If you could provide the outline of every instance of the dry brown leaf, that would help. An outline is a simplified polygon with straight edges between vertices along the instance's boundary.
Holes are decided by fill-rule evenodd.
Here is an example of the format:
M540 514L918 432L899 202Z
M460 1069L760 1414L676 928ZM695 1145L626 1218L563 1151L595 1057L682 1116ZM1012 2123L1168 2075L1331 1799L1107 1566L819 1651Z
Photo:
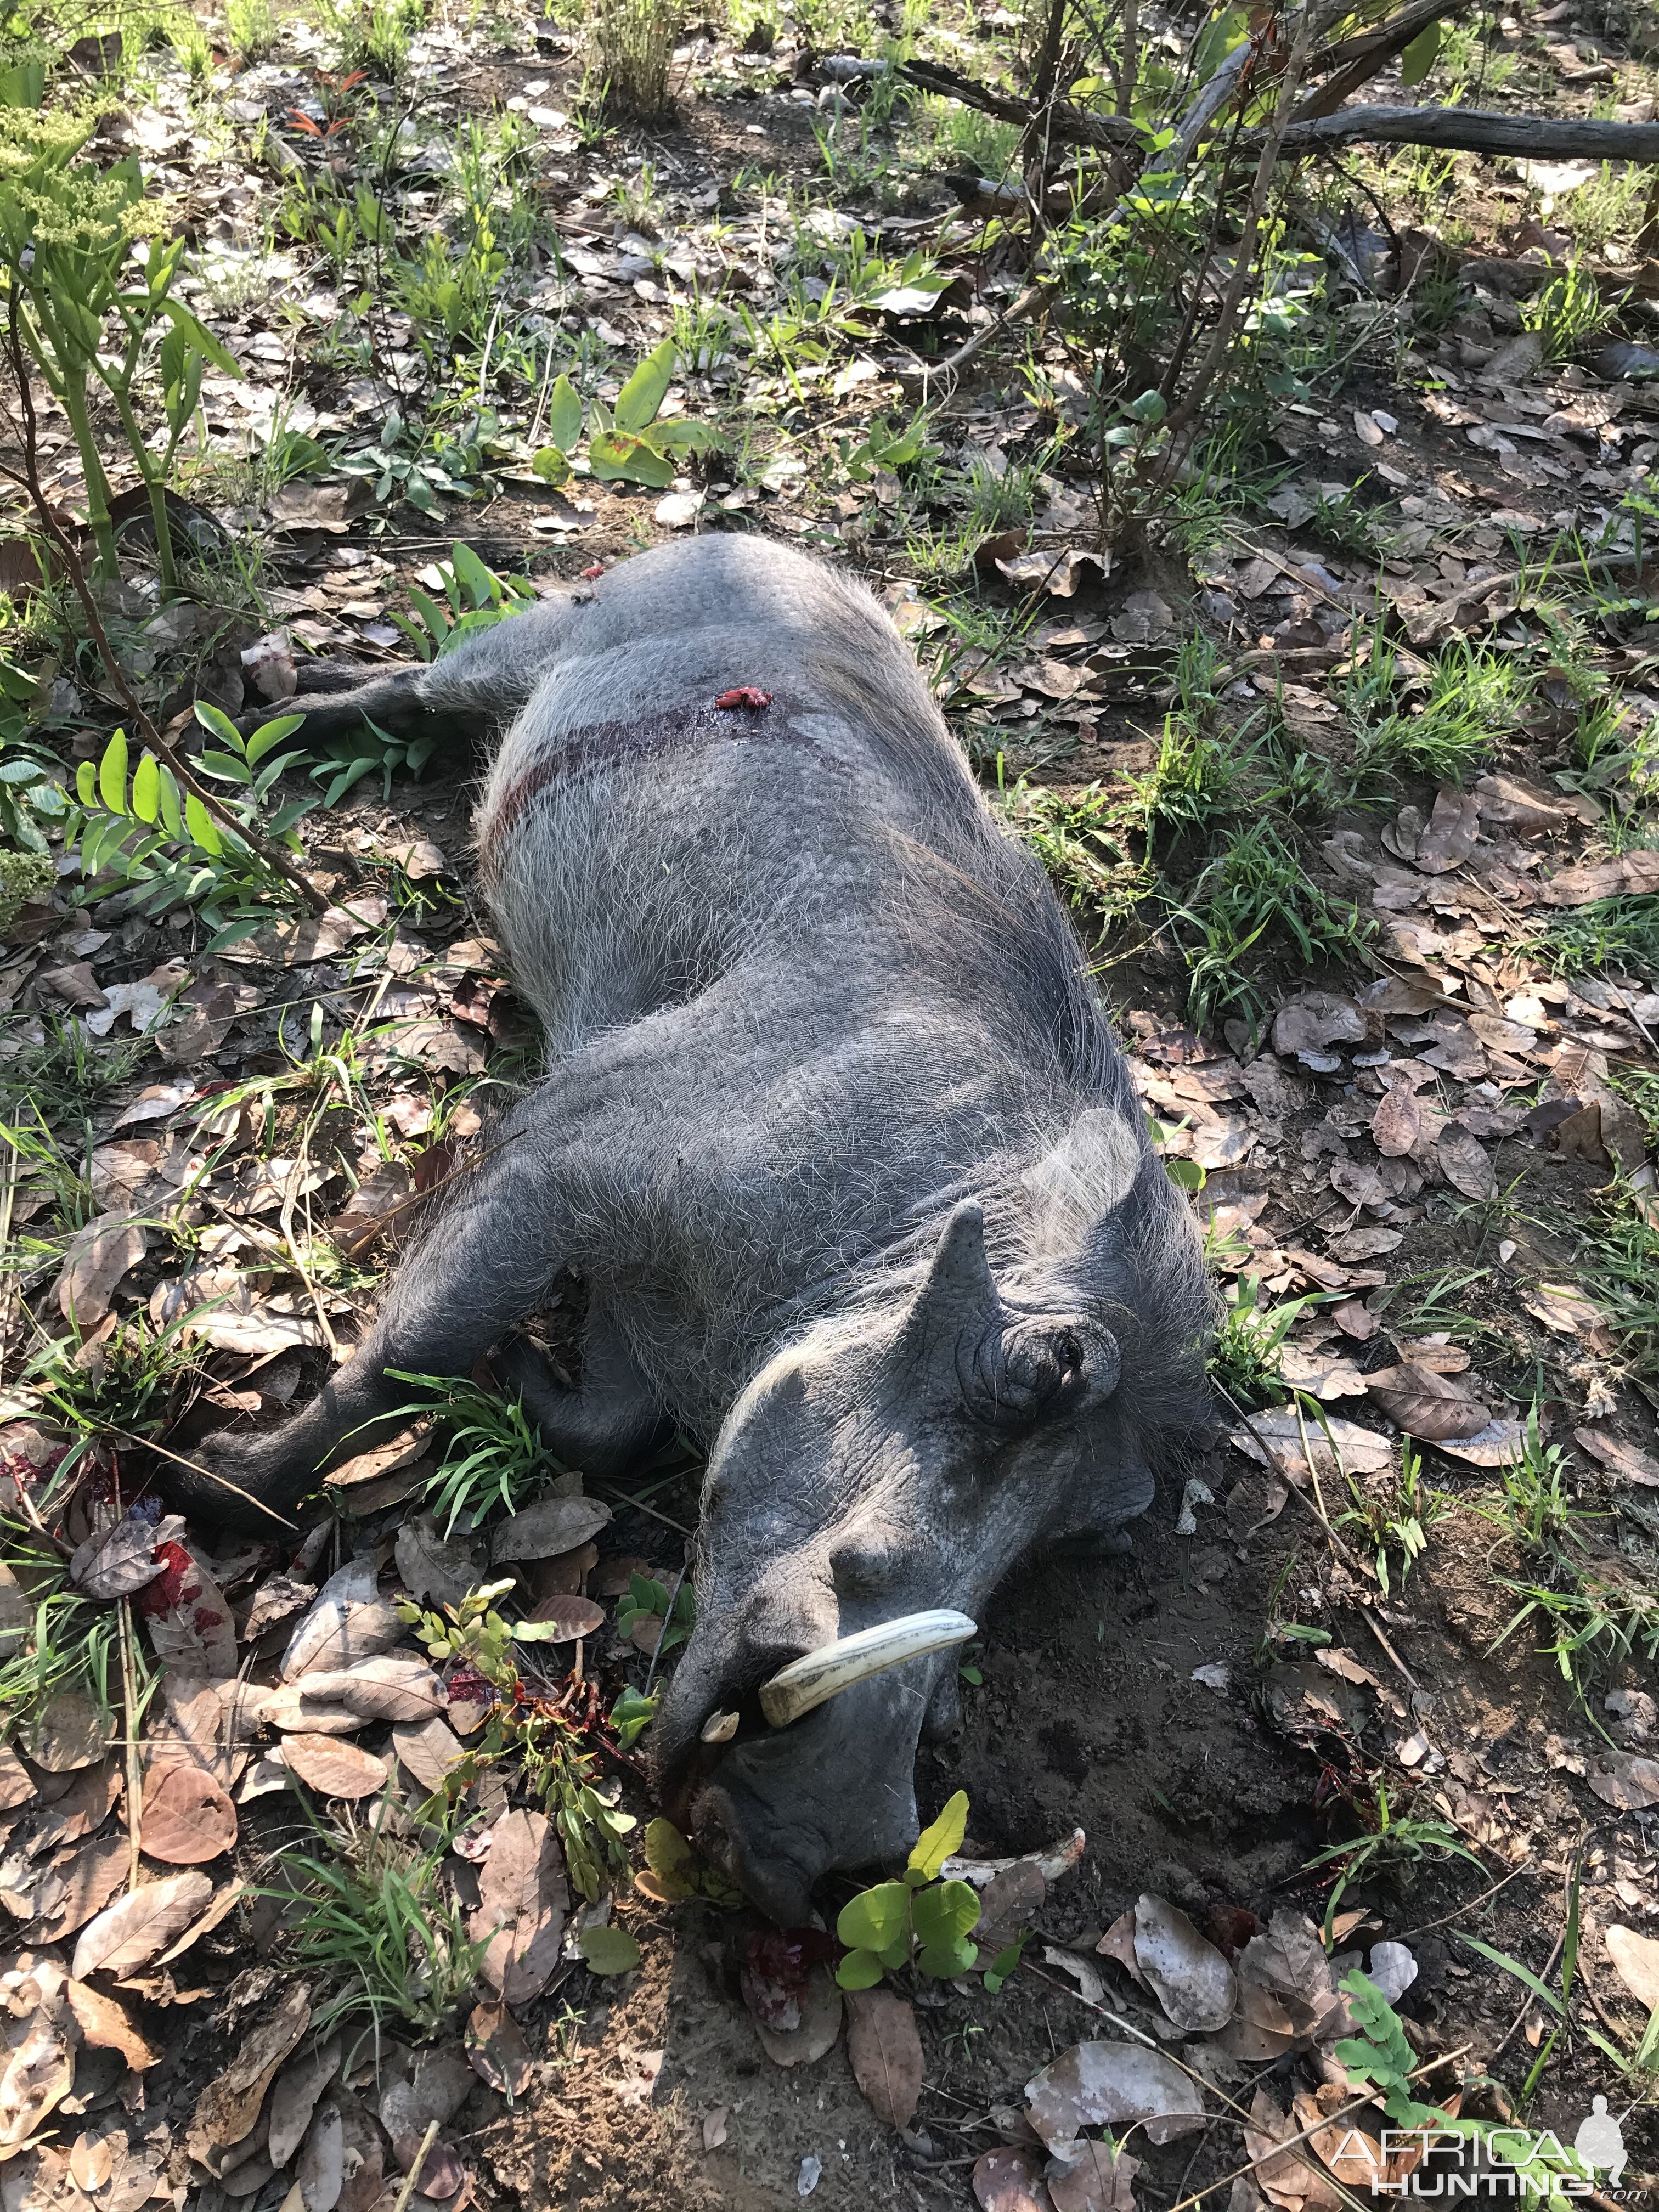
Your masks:
M74 2087L75 2066L72 2040L61 2021L43 2003L27 2020L8 2023L5 2039L6 2058L0 2077L0 2159L5 2159L24 2143Z
M1604 1314L1577 1285L1540 1283L1522 1293L1520 1301L1528 1312L1554 1334L1581 1337L1591 1350L1606 1354L1613 1348Z
M399 1723L392 1729L392 1750L399 1765L428 1791L438 1788L451 1768L468 1754L444 1718L435 1717L422 1723Z
M92 2046L116 2050L137 2073L156 2064L165 2054L163 2049L151 2045L134 2025L124 2007L117 2000L105 1996L88 1984L70 1978L64 1981L64 1991L86 2042Z
M981 2212L1051 2212L1052 2202L1042 2179L1038 2156L1032 2151L1017 2147L1002 2147L985 2153L976 2160L972 2170L971 2185Z
M1470 1437L1439 1440L1437 1448L1444 1455L1480 1468L1497 1468L1521 1455L1524 1434L1520 1421L1512 1416L1497 1418Z
M293 1683L309 1671L341 1670L359 1658L391 1646L377 1643L367 1646L349 1632L354 1613L385 1610L397 1620L394 1608L380 1607L377 1571L373 1558L362 1557L351 1559L330 1577L292 1632L281 1663L281 1680ZM400 1638L404 1624L396 1621Z
M413 2138L417 2143L427 2125L435 2119L441 2126L452 2120L473 2088L475 2079L460 2040L451 2040L422 2051L410 2078L390 2081L382 2093L379 2115L381 2124L395 2139Z
M296 2186L303 2212L335 2212L343 2191L346 2142L343 2112L338 2100L329 2099L318 2105L298 2160ZM377 2162L374 2185L378 2194L380 2178Z
M338 2037L330 2037L319 2045L299 2051L285 2063L272 2087L269 2113L268 2151L275 2167L286 2167L304 2139L319 2100L338 2071L342 2049Z
M1164 1899L1144 1893L1134 1908L1134 1950L1139 1974L1154 1992L1170 2021L1184 2034L1212 2033L1224 2027L1235 2010L1237 1990L1235 1973L1218 1948L1198 1931L1187 1916Z
M816 2063L833 2047L839 2035L843 2014L843 1994L825 1966L818 1965L811 1968L799 2003L799 2020L794 2029L782 2030L771 2027L751 2011L756 2033L769 2057L781 2068Z
M1073 2162L1051 2161L1046 2178L1055 2212L1134 2212L1133 2180L1142 2163L1121 2149L1115 2153L1109 2142L1085 2140L1080 2146L1081 2155Z
M495 1563L539 1559L571 1551L590 1541L612 1518L611 1508L598 1499L581 1497L550 1497L501 1522L495 1531L490 1554Z
M1366 1378L1368 1391L1383 1413L1407 1434L1419 1440L1432 1442L1471 1437L1485 1427L1491 1419L1489 1409L1440 1376L1422 1366L1411 1363L1374 1372Z
M472 2009L466 2029L465 2047L470 2065L489 2087L512 2100L523 2094L534 2071L531 2051L521 2028L505 2004L481 2002Z
M174 1763L145 1783L140 1832L143 1850L149 1856L174 1865L201 1865L221 1856L234 1846L239 1832L236 1811L223 1785L205 1769Z
M1058 2152L1076 2140L1085 2125L1145 2123L1148 2140L1159 2144L1205 2125L1202 2096L1189 2077L1161 2053L1125 2043L1085 2042L1072 2047L1025 2084L1030 2121L1051 2151Z
M1378 1102L1370 1126L1370 1137L1379 1153L1387 1158L1401 1158L1411 1154L1421 1134L1423 1127L1423 1109L1409 1085L1395 1084Z
M849 2014L848 2055L859 2087L878 2118L893 2129L908 2128L919 2104L925 2071L925 2062L912 2004L888 1990L876 1988L848 1993L847 2008Z
M592 1635L605 1621L605 1609L594 1601L576 1594L553 1592L538 1602L529 1618L535 1623L549 1626L556 1632L550 1641L566 1642Z
M1604 1802L1623 1810L1643 1810L1659 1803L1659 1762L1620 1751L1603 1750L1598 1767L1585 1775L1590 1789Z
M1418 840L1413 862L1420 872L1437 875L1450 872L1468 859L1474 848L1480 825L1480 807L1474 796L1443 788L1437 793L1430 821Z
M1312 2151L1338 2180L1370 2196L1371 2182L1382 2176L1385 2166L1379 2142L1345 2123L1321 2125L1326 2108L1311 2095L1299 2092L1292 2099L1292 2132L1310 2131L1302 2158ZM1310 2176L1304 2166L1302 2179L1309 2184L1304 2202L1338 2212L1344 2201L1317 2170Z
M206 1875L194 1871L142 1886L99 1914L80 1934L70 1969L75 1980L84 1980L93 1972L106 1972L118 1976L131 1973L153 1961L200 1913L212 1895L213 1883Z
M76 1771L72 1784L41 1811L34 1825L29 1847L32 1856L79 1842L97 1830L118 1802L123 1789L122 1761L112 1755L98 1765Z
M384 1444L343 1462L324 1478L326 1490L349 1490L360 1484L374 1480L408 1467L422 1456L431 1439L430 1427L419 1423L399 1432ZM350 1499L342 1501L350 1507Z
M1492 1159L1476 1137L1454 1120L1443 1124L1437 1140L1437 1157L1441 1171L1449 1183L1467 1198L1480 1200L1492 1197L1496 1188L1496 1173Z
M236 1630L230 1607L198 1553L173 1546L173 1559L166 1575L143 1592L135 1608L144 1619L152 1649L163 1666L187 1676L214 1683L234 1678L238 1669Z
M232 2063L201 2093L196 2104L185 2145L191 2156L210 2167L220 2153L246 2140L258 2121L266 2091L277 2071L303 2036L311 2015L308 1986L302 1983L287 1992L275 2013L242 2038Z
M64 1318L76 1324L83 1334L106 1317L121 1279L143 1257L149 1246L146 1229L124 1213L109 1213L95 1218L77 1232L68 1247L56 1286L58 1306Z
M384 1760L343 1738L318 1735L295 1734L284 1736L281 1747L283 1761L295 1777L324 1796L356 1800L384 1789L390 1772Z
M1321 1479L1344 1474L1379 1473L1391 1464L1394 1449L1388 1438L1339 1417L1328 1415L1320 1422L1289 1406L1253 1414L1249 1424L1230 1432L1230 1442L1246 1456L1265 1465L1277 1462L1279 1471L1305 1479L1310 1452Z
M221 1923L237 1903L248 1893L246 1884L234 1881L221 1888L213 1897L204 1911L192 1921L154 1963L158 1970L167 1967L187 1953L198 1941Z
M483 1578L471 1548L460 1540L446 1540L439 1534L434 1516L426 1511L404 1524L397 1535L395 1557L398 1571L410 1596L418 1601L458 1606Z
M112 1711L76 1692L61 1692L51 1698L24 1726L21 1747L32 1761L49 1773L64 1773L88 1766L106 1757L116 1733L116 1719Z
M93 1599L111 1600L142 1589L166 1571L166 1562L155 1557L160 1545L176 1540L185 1531L183 1517L171 1514L155 1523L124 1518L88 1537L76 1550L70 1562L70 1580Z
M243 1629L244 1641L254 1644L266 1630L313 1600L318 1594L313 1585L289 1575L277 1573L263 1583L256 1595Z
M1659 2008L1659 1941L1615 1923L1606 1928L1604 1938L1608 1955L1626 1988L1650 2014Z
M40 1942L54 1943L82 1928L100 1912L127 1876L130 1856L125 1837L119 1835L93 1839L53 1857L51 1871L64 1880L63 1893L37 1932Z
M426 1661L387 1654L368 1658L347 1671L309 1674L301 1685L307 1698L336 1701L357 1716L399 1723L421 1723L445 1711L448 1696Z
M1575 1441L1603 1466L1642 1486L1659 1486L1659 1461L1637 1446L1600 1430L1581 1427L1574 1431Z
M479 1876L480 1906L468 1925L472 1942L489 1941L478 1972L483 1984L508 2004L524 2003L542 1992L557 1964L569 1895L556 1831L541 1814L514 1809L502 1815L491 1830L491 1846Z
M36 1795L37 1785L21 1759L9 1746L0 1745L0 1813L14 1811L28 1803Z

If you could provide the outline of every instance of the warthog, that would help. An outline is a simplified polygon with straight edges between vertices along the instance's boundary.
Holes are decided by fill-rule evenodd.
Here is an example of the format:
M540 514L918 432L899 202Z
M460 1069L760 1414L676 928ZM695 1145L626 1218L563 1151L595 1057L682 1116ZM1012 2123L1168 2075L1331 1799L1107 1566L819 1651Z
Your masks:
M654 1729L663 1804L757 1903L788 1924L804 1918L815 1878L901 1853L916 1832L913 1764L923 1717L946 1727L957 1711L957 1650L997 1584L1036 1544L1111 1537L1151 1503L1155 1448L1201 1408L1206 1285L1190 1212L1160 1167L1070 926L1035 858L998 828L897 632L864 589L775 542L714 536L650 552L423 666L378 676L345 699L299 700L322 735L368 714L386 729L506 727L477 813L477 872L518 982L547 1032L546 1073L504 1119L397 1272L366 1341L313 1401L271 1434L212 1441L211 1463L254 1498L290 1509L346 1442L357 1451L407 1390L385 1370L459 1374L497 1346L555 1455L597 1476L625 1471L676 1423L710 1446L694 1566L698 1617ZM563 1269L584 1278L588 1295L579 1388L566 1391L515 1331ZM183 1502L207 1519L258 1526L253 1508L198 1478L182 1478Z

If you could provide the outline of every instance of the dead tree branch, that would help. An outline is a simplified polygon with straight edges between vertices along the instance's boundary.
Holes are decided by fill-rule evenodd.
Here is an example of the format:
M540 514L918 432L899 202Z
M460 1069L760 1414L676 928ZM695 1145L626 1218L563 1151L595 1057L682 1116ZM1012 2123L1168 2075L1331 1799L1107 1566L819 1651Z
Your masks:
M1659 123L1624 124L1585 118L1517 116L1474 109L1379 106L1355 107L1289 125L1278 147L1279 158L1299 157L1352 143L1405 143L1515 156L1659 163ZM1264 143L1263 134L1252 133L1254 146Z
M1366 36L1342 41L1310 64L1310 74L1322 78L1317 88L1308 95L1292 118L1290 128L1334 113L1353 94L1437 21L1467 13L1466 0L1418 0Z

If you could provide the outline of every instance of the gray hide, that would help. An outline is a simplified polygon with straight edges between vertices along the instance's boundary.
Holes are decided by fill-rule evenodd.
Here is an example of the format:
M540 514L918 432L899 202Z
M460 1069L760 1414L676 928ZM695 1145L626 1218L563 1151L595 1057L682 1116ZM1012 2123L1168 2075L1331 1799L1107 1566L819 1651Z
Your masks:
M756 1692L780 1664L855 1630L928 1607L981 1613L995 1585L1035 1543L1109 1534L1150 1503L1153 1448L1200 1407L1207 1292L1189 1211L1161 1170L1068 923L1036 860L998 829L900 637L866 592L775 542L712 536L651 552L422 667L311 707L313 738L370 715L385 728L505 729L477 811L478 868L517 981L546 1030L547 1067L392 1279L376 1328L316 1400L269 1437L213 1440L212 1463L252 1495L287 1510L406 1392L383 1369L461 1374L501 1340L551 1451L595 1475L624 1472L675 1422L711 1447L694 1569L699 1615L654 1733L663 1802L762 1906L798 1922L819 1873L888 1859L915 1836L914 1754L924 1715L947 1725L955 1710L957 1655L920 1659L856 1686L785 1729L768 1729ZM580 1387L562 1391L512 1333L566 1267L585 1278L590 1297ZM260 1526L258 1511L182 1474L174 1494L206 1519ZM705 1747L699 1731L716 1711L740 1716L733 1740ZM732 685L775 694L759 711L714 704Z

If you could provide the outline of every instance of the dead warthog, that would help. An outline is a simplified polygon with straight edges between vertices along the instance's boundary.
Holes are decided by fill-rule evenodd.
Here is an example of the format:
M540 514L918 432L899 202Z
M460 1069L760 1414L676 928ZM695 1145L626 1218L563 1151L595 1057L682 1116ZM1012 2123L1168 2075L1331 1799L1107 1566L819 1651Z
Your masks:
M377 677L349 697L310 704L313 736L368 714L385 729L506 727L477 813L477 872L518 981L547 1031L547 1066L398 1270L368 1340L313 1401L271 1434L212 1441L211 1463L254 1498L290 1509L343 1445L358 1451L407 1390L385 1370L458 1374L500 1345L553 1454L595 1474L624 1472L674 1423L709 1443L695 1571L698 1615L654 1734L662 1802L757 1902L787 1923L803 1919L815 1878L902 1852L917 1828L912 1765L921 1724L955 1713L958 1644L1000 1582L1035 1544L1108 1535L1151 1502L1155 1445L1200 1407L1207 1292L1194 1227L1157 1159L1070 927L1036 860L997 827L900 637L865 591L777 543L714 536L649 553L424 666ZM514 1331L566 1268L586 1279L588 1302L580 1387L563 1390ZM206 1518L258 1525L252 1509L198 1478L180 1478L185 1502Z

